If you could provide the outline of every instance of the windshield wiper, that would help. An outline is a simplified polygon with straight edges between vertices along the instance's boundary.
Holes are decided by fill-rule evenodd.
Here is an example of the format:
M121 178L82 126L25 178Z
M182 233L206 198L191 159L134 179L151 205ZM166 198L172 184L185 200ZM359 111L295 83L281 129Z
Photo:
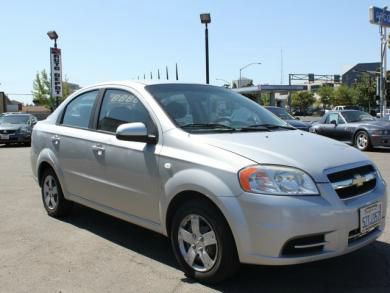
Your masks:
M295 130L296 128L290 126L284 125L286 126L281 125L269 124L256 124L245 127L244 129L264 129L262 128L269 130L279 128L291 130Z
M206 129L216 129L227 130L236 131L237 129L226 125L215 123L190 123L192 124L187 124L179 127L185 129L191 128Z

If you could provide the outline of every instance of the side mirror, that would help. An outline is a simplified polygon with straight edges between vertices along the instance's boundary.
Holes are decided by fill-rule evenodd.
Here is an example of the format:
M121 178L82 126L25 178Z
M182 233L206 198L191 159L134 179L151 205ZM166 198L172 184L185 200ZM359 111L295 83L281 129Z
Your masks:
M337 126L337 124L336 120L333 120L329 122L335 126Z
M129 141L144 142L150 144L156 144L157 142L157 136L155 135L148 134L148 132L147 128L144 123L138 122L134 122L136 123L129 123L123 124L118 127L116 131L116 138L119 140Z

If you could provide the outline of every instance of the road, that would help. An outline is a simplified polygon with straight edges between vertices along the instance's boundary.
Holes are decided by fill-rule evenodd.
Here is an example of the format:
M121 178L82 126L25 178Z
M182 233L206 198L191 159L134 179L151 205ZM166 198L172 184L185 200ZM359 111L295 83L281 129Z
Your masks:
M185 277L178 267L171 252L168 240L160 235L84 207L77 206L71 216L65 220L58 220L48 217L41 204L40 191L31 176L28 147L0 147L0 292L173 292L308 292L390 292L390 227L389 218L386 232L378 241L356 252L338 258L302 265L281 267L243 266L235 278L216 286L206 286L193 282ZM385 179L390 183L390 149L366 153L379 167Z

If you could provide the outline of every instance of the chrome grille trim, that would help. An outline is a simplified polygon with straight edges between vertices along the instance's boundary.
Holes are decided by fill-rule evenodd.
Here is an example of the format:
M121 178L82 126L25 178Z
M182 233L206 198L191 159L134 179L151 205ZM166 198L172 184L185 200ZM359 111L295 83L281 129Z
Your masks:
M350 187L354 186L358 186L357 185L355 182L355 178L350 178L352 179L349 179L337 182L332 183L332 187L336 190L340 190L341 189ZM375 171L367 174L361 175L362 179L362 183L368 182L376 179L376 173Z

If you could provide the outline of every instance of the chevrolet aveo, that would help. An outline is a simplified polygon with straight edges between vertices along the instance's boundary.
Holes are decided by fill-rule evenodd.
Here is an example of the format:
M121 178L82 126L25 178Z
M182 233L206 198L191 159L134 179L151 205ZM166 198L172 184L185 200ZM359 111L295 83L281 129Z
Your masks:
M270 265L287 265L319 260L344 254L365 246L380 236L384 229L386 209L386 186L376 166L361 152L340 142L295 129L256 103L230 90L213 86L192 84L123 82L111 82L84 88L68 98L44 121L38 123L33 130L31 156L33 173L42 190L43 203L48 215L55 217L65 216L75 202L168 236L175 256L186 274L202 282L218 282L232 275L238 268L240 263Z

